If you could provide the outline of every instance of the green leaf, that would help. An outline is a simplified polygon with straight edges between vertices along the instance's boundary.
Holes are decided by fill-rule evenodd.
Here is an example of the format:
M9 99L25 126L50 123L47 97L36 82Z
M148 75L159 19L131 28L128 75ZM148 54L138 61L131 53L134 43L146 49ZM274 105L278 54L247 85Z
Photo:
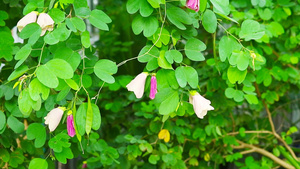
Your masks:
M210 33L214 33L216 31L217 27L217 19L215 13L208 9L204 12L203 16L202 21L203 26L206 31Z
M133 14L137 12L139 9L141 16L146 17L150 16L152 14L153 10L153 9L150 4L149 4L147 0L129 0L126 5L126 10L127 8L128 13Z
M91 131L93 119L93 111L92 106L89 95L88 98L88 102L87 109L86 120L86 124L85 129L88 136Z
M158 64L161 68L168 69L173 69L171 65L166 59L164 55L166 53L163 51L159 53L161 54L160 55L158 59L157 58Z
M243 82L247 74L247 70L241 71L235 67L229 67L227 73L228 79L230 83L235 84L237 81L240 85Z
M156 75L157 81L158 90L160 91L161 90L164 88L167 88L172 87L174 89L178 89L179 85L178 84L175 76L175 72L174 70L160 69L157 73Z
M86 121L87 107L87 103L84 103L80 105L76 113L76 117L75 115L76 120L76 124L78 131L78 133L82 136L84 135L85 131Z
M75 12L76 16L77 16L81 17L86 18L91 14L91 10L89 8L85 7L79 7L81 8L77 8Z
M18 120L18 119L11 115L11 116L8 117L7 122L8 126L14 131L12 132L18 133L22 133L24 130L24 124Z
M68 163L67 162L67 159L72 159L74 156L70 148L62 148L64 149L60 152L54 152L56 159L60 162L64 164Z
M73 80L71 79L65 79L65 81L68 85L70 87L75 90L78 90L79 88L78 84Z
M31 160L29 164L29 169L38 169L36 168L43 169L48 169L48 164L46 160L44 159L39 158L35 158Z
M33 35L38 31L40 32L39 36L41 33L41 27L36 23L31 23L27 25L22 29L22 31L20 33L20 38L25 39L29 38Z
M59 42L60 41L64 41L68 39L71 33L71 31L66 28L66 24L64 23L60 24L59 24L57 28L53 31L47 34L44 38L45 43L52 45L53 45Z
M52 8L48 13L52 19L53 19L56 24L63 22L65 19L65 12L64 12L57 8Z
M169 44L170 40L170 34L168 30L164 28L160 29L162 28L158 28L154 35L152 36L154 37L150 37L154 45L160 48L162 47L162 44L167 45Z
M181 53L177 50L170 50L166 52L165 55L166 60L171 64L175 63L173 62L175 61L177 63L181 63L183 61L183 57Z
M71 146L71 143L69 143L70 136L67 135L69 134L64 133L60 133L58 134L49 140L48 144L51 149L53 149L53 151L58 153L63 151L65 147L66 148L67 148Z
M19 67L12 72L8 78L8 81L10 81L14 80L19 77L21 76L28 71L28 67L27 65L23 65Z
M6 163L7 162L10 160L10 155L8 151L6 149L2 148L1 150L0 148L0 160L1 160Z
M245 99L247 100L249 104L258 104L258 102L259 104L258 99L256 95L245 94L247 95L244 95Z
M219 51L220 59L223 63L228 57L228 60L230 56L234 50L238 50L237 51L241 50L242 47L236 40L229 36L223 36L220 41L219 44Z
M101 30L103 30L108 31L109 29L107 25L107 23L111 23L112 21L109 16L104 13L103 11L97 9L93 9L95 10L92 10L90 17L88 18L91 24Z
M82 32L84 32L86 29L86 25L83 20L77 17L73 17L69 20L72 22L76 29Z
M230 9L229 0L210 0L213 5L214 9L213 7L214 12L219 13L220 13L226 16L227 15L230 13Z
M46 140L46 131L43 125L39 123L33 123L29 125L27 130L26 131L27 138L28 140L32 140L35 139L34 144L34 145L36 148L40 148L45 144Z
M156 165L159 160L160 160L160 156L159 155L155 155L151 154L148 159L149 163L154 164L152 165Z
M48 98L50 91L50 89L42 84L37 78L36 78L32 80L29 85L29 92L31 99L35 101L39 100L40 96L41 93L43 100L46 100Z
M164 115L168 115L174 112L175 112L176 109L178 105L179 101L179 99L178 92L170 88L165 88L157 93L155 98L157 102L161 102L160 106L159 107L159 114Z
M266 20L270 20L272 17L272 11L268 8L263 9L257 8L258 13L261 19Z
M110 84L115 82L115 80L113 76L111 75L117 73L118 69L118 68L115 62L113 62L110 60L105 59L101 59L95 64L94 68L94 72L98 78L99 78L105 82L110 83Z
M265 31L261 29L261 28L260 24L256 21L252 20L246 20L242 23L241 27L241 31L239 33L239 37L243 39L245 39L245 41L248 41L252 39L260 39L265 33Z
M73 70L69 63L62 59L53 59L49 61L44 65L54 74L54 75L62 79L69 79L73 77Z
M237 50L233 51L231 57L230 55L229 63L233 66L237 66L238 69L242 71L246 69L247 69L248 66L250 61L250 56L249 52L239 51L235 51Z
M148 0L148 1L153 8L159 8L160 6L160 4L165 4L166 3L165 0Z
M68 86L67 86L63 88L59 93L56 98L56 101L60 101L64 99L68 94L69 93L71 88Z
M242 91L233 89L234 88L227 88L225 91L225 96L229 98L233 98L236 102L240 102L244 100L244 93Z
M18 168L18 165L22 164L24 161L24 156L22 150L19 148L18 148L10 154L9 166L13 168Z
M86 32L82 32L81 36L81 40L82 44L85 48L89 48L91 46L90 37L89 31L84 31Z
M148 46L143 47L140 52L138 56L138 61L142 63L148 62L154 58L157 57L159 57L160 52L159 51L154 45L153 47L150 45L146 45Z
M168 5L170 6L167 10L167 17L170 21L172 23L177 27L182 30L186 30L186 26L183 24L190 25L192 24L192 20L190 16L182 9L178 7L172 6L174 5Z
M175 71L175 75L178 83L180 87L184 88L187 84L188 83L192 88L196 88L198 84L198 74L196 70L192 67L186 67L180 66L182 67L178 67Z
M59 82L56 76L47 66L43 65L39 67L38 66L36 73L38 79L41 83L50 88L56 88L58 86Z
M17 60L26 59L29 55L30 54L32 49L30 44L27 44L25 45L16 53L15 58Z
M0 131L2 131L5 126L6 128L6 118L5 114L1 111L0 112Z
M98 130L100 128L101 124L101 116L100 111L97 105L92 103L91 106L92 106L93 116L92 129L94 130Z
M18 102L19 108L22 113L25 117L28 117L30 114L32 110L32 101L29 94L29 89L27 88L25 89L19 94L18 98Z
M201 41L198 39L192 38L188 40L185 46L185 53L190 60L195 61L204 61L205 59L202 53L200 52L203 51L206 49L206 45Z
M149 37L151 36L157 31L158 27L159 27L157 18L153 16L147 17L145 17L145 18L139 15L137 15L132 22L132 29L135 35L137 35L141 33L142 32L145 37Z
M62 59L68 62L71 66L73 70L73 72L76 71L76 70L79 65L81 61L81 56L76 52L69 48L65 47L60 47L62 48L58 48L55 52L54 58Z

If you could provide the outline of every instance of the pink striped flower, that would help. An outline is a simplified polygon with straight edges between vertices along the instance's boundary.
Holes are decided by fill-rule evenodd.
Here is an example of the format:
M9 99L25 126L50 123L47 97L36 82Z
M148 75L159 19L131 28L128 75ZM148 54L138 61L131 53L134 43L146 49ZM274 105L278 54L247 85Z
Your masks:
M187 0L186 6L190 9L191 9L197 12L199 11L200 4L200 0Z
M75 130L74 125L74 121L72 113L72 111L70 111L68 112L67 121L67 127L68 135L72 137L74 137L76 133Z
M150 96L149 94L150 99L154 99L157 92L157 82L155 74L154 76L153 74L151 78L150 89Z

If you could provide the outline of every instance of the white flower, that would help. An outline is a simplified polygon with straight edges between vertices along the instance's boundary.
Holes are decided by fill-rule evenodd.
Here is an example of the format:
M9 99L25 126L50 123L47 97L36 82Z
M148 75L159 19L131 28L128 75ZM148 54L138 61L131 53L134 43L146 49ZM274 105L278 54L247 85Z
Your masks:
M21 32L24 27L28 24L36 22L37 17L38 13L35 11L34 11L30 12L30 13L26 15L18 21L17 26L18 30Z
M37 20L37 24L39 24L42 29L41 37L42 36L43 36L47 30L50 31L52 31L54 26L54 22L53 20L48 14L44 13L40 13L38 18Z
M191 91L190 94L189 98L189 102L193 105L193 108L195 112L198 117L198 118L203 119L203 117L208 113L206 112L210 110L214 110L214 108L210 105L211 103L210 101L206 99L197 92L195 91Z
M66 108L62 107L58 107L53 109L48 113L46 117L44 117L45 121L45 124L50 126L49 127L50 132L53 132L57 127L60 122L61 119L64 112Z
M148 75L148 73L144 72L141 73L134 78L126 87L127 87L128 91L133 91L137 98L141 98L143 96L145 84L146 79Z

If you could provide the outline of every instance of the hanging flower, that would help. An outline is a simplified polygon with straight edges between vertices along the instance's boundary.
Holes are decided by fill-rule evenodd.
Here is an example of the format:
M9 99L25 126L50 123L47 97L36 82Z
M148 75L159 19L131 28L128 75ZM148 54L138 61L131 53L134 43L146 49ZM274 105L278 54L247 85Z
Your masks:
M186 5L188 8L193 10L197 12L199 11L200 4L200 0L187 0Z
M211 103L210 101L206 99L197 92L195 91L190 91L189 101L193 106L193 108L195 112L198 117L198 118L203 119L203 117L208 113L206 112L210 110L214 110L214 108L210 105Z
M128 91L133 91L137 98L141 98L143 96L145 84L146 79L148 75L148 73L144 72L141 73L134 78L126 87L127 87Z
M52 31L54 26L54 22L53 20L48 14L44 13L40 13L38 18L37 20L37 24L39 24L42 29L41 37L42 36L46 33L47 29L48 31Z
M68 110L67 123L67 127L68 135L72 137L74 137L76 133L75 130L74 125L74 121L71 109L69 112Z
M50 132L53 132L57 127L60 122L61 119L63 114L66 109L65 107L58 107L53 109L48 113L46 117L44 117L45 121L45 124L50 126L49 127Z
M150 96L149 94L150 99L154 99L157 92L157 82L155 74L154 76L153 74L151 78L150 91Z
M26 15L18 21L17 26L18 30L21 32L24 27L29 24L32 23L36 22L37 17L38 13L39 12L34 11L30 12L30 13Z

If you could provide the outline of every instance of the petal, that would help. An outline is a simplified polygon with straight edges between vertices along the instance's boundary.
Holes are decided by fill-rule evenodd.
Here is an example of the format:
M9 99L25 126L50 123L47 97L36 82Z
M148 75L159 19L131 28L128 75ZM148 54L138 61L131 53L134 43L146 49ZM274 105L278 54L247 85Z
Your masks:
M45 120L45 124L46 124L50 125L48 126L51 133L52 132L56 129L56 128L60 122L61 119L63 114L63 110L60 109L60 108L56 108L52 110L47 114L47 116L45 118L46 122Z
M147 77L147 73L143 72L141 73L132 80L126 87L127 87L128 91L133 91L137 98L141 98L142 97L144 92L145 82Z

